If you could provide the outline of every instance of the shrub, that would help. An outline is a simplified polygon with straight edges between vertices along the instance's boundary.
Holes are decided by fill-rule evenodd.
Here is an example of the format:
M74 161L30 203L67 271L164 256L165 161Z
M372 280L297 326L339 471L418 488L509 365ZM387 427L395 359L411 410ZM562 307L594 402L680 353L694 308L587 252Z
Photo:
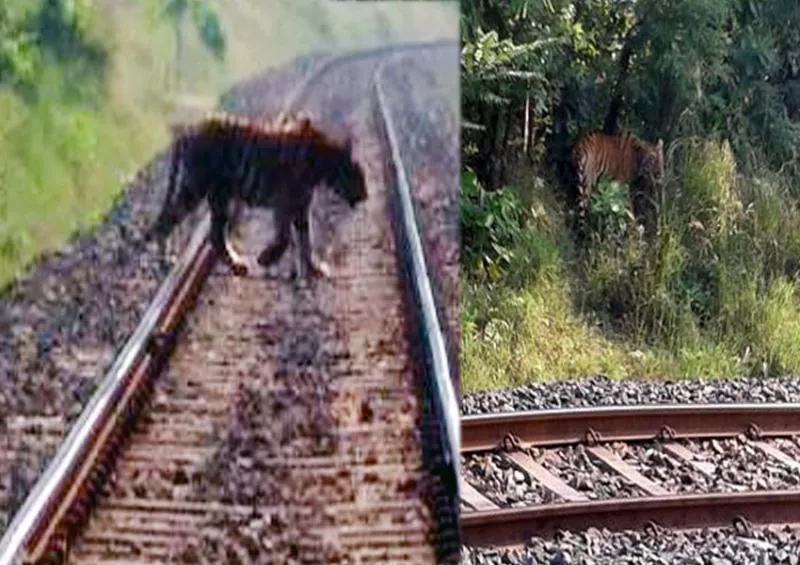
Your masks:
M633 217L629 202L629 196L630 190L628 185L614 181L603 175L598 181L591 191L587 213L588 226L593 237L600 241L619 242L624 236L630 223L629 220Z
M514 259L514 245L519 239L525 227L525 210L518 194L512 190L505 189L489 192L485 191L472 170L466 169L461 176L461 211L462 255L467 271L486 278L490 282L500 280Z

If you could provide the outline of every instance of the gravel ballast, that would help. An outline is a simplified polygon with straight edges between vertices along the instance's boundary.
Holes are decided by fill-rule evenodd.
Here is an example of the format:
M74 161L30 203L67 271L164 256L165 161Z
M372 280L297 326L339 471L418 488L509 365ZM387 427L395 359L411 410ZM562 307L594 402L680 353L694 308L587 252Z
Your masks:
M800 402L800 379L790 376L771 378L705 379L690 379L670 381L637 379L614 380L600 375L567 381L539 382L511 389L473 392L464 396L461 408L462 414L468 415L546 409L625 405L731 403L793 403Z
M461 471L466 481L474 486L496 504L505 507L523 507L557 501L557 497L530 478L527 474L520 470L508 460L496 454L490 453L461 458Z
M632 531L614 533L590 527L587 531L578 533L562 532L556 540L546 541L534 538L525 548L477 550L463 548L461 563L465 565L508 565L512 564L581 565L756 565L786 564L797 565L800 561L800 530L775 528L749 531L738 531L734 528L686 532Z
M589 500L599 500L613 498L625 498L644 495L642 491L625 478L605 468L588 453L582 445L577 445L555 450L547 450L534 455L535 460L542 462L542 466L578 492L585 494Z
M691 464L680 460L665 452L659 444L650 443L621 445L618 454L646 477L677 493L740 492L756 490L798 489L800 475L789 466L768 456L749 440L743 437L732 439L718 439L699 441L680 441L679 443L691 451L704 466L702 470ZM782 443L767 442L777 448L787 444L785 439Z
M768 456L747 438L740 437L734 439L678 442L696 456L698 464L686 462L667 452L662 444L657 442L608 444L604 446L647 478L672 493L740 492L758 490L785 490L798 488L800 474L789 465ZM582 445L550 449L531 448L528 453L533 459L570 487L590 500L644 496L646 493L609 468ZM488 452L462 457L462 467L465 479L491 500L502 507L517 507L561 501L502 453ZM766 442L774 447L789 446L783 452L793 455L800 455L795 440L771 440Z
M657 532L631 531L616 533L595 529L584 532L564 532L554 540L533 537L523 549L463 548L463 564L684 564L711 565L800 563L800 529L786 531L776 528L744 532L729 528L702 531L682 532L661 531ZM635 379L615 380L600 375L568 381L537 383L511 389L470 393L462 399L462 414L469 415L547 409L626 405L732 403L738 402L773 403L800 402L800 380L790 376L775 378L653 380ZM611 446L617 454L648 478L674 492L732 492L753 490L798 488L799 475L783 464L765 456L750 440L743 437L723 440L681 441L682 445L696 454L710 472L704 473L695 466L669 456L657 442ZM591 499L604 498L580 488L580 477L588 479L595 490L609 491L595 484L593 472L598 467L588 455L578 456L580 446L547 450L533 450L532 457L554 472L545 460L560 460L570 453L570 463L562 465L556 475ZM767 441L791 457L800 459L800 448L793 438ZM483 469L483 473L499 472ZM479 485L467 475L469 482Z

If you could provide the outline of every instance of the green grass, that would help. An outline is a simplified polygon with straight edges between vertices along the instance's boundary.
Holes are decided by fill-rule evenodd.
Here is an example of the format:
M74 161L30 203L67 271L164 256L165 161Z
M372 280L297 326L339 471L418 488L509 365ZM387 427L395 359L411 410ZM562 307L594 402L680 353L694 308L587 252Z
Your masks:
M532 171L520 170L515 184L525 206L526 224L514 243L503 275L491 282L474 270L465 273L462 282L462 386L465 392L522 384L536 380L571 378L600 373L613 377L719 377L786 374L800 371L800 303L796 276L800 263L800 214L792 180L762 170L748 177L738 173L729 146L709 140L685 139L673 151L659 214L657 238L651 244L624 225L614 238L593 239L584 255L576 253L564 224L563 212L550 187ZM596 200L593 205L610 219L613 206Z
M159 119L163 111L143 87L123 93L117 87L120 80L131 73L131 65L121 57L113 58L105 79L93 73L77 73L74 68L64 68L52 61L45 63L35 77L36 99L26 100L9 88L0 89L0 154L4 155L0 167L0 289L5 286L43 252L60 246L75 233L89 228L103 216L123 186L123 179L133 173L166 137ZM93 14L91 36L101 40L114 26L98 11Z
M59 101L57 70L48 70L42 80L44 94L36 104L25 108L9 94L0 95L0 123L12 124L0 141L0 152L4 157L0 169L0 204L3 220L0 224L0 285L8 281L43 250L56 247L77 230L85 229L100 219L112 202L123 177L133 171L157 139L158 127L140 129L136 126L147 122L137 120L136 114L123 112L111 106L103 106L97 110L60 106Z
M617 378L633 375L645 377L681 377L687 375L710 377L737 373L739 363L735 352L722 344L698 343L671 351L667 348L643 344L608 333L586 313L579 313L573 308L572 289L562 278L531 284L521 291L500 290L493 295L492 306L480 304L486 293L466 288L463 293L462 384L464 392L514 386L541 380L576 378L596 374ZM479 328L475 323L476 311L494 310L492 314Z
M142 167L168 139L165 121L174 109L175 99L199 98L208 109L231 84L312 51L337 52L397 40L413 41L459 37L457 2L384 2L371 4L300 0L294 2L243 0L220 0L216 6L229 42L226 61L218 62L206 52L190 26L186 26L180 91L174 90L175 48L174 26L159 13L160 0L104 0L95 4L91 17L91 35L101 41L111 57L104 82L75 80L73 72L53 64L45 67L35 81L39 97L35 103L24 102L14 91L0 88L0 228L0 290L24 272L41 253L58 248L76 232L91 228L107 211L124 186L123 179ZM78 85L87 99L77 100L69 92ZM33 6L14 0L18 6Z

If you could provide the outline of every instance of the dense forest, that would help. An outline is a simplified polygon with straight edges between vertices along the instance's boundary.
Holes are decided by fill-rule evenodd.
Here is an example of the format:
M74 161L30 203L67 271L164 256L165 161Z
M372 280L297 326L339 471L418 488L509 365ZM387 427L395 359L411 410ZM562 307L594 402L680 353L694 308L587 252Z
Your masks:
M535 379L593 374L678 377L785 374L800 371L800 304L797 290L800 261L800 4L795 0L476 0L462 2L462 102L463 372L466 389L506 385ZM632 216L628 186L603 178L592 190L588 205L589 238L579 245L567 227L573 204L565 195L565 170L573 143L587 131L622 132L627 129L648 142L664 139L665 181L649 194L656 211L655 234L647 238Z

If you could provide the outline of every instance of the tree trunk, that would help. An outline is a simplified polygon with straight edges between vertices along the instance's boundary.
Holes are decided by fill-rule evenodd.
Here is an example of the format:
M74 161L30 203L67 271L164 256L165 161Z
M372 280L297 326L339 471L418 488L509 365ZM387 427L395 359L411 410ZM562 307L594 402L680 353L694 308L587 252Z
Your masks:
M489 188L491 183L492 173L493 142L495 133L494 129L496 109L491 106L480 104L480 123L486 126L480 137L478 151L476 160L479 165L475 171L480 181L485 187Z
M501 185L503 147L505 139L505 133L507 121L506 118L507 110L505 106L500 106L498 109L494 135L494 139L490 164L491 171L490 174L492 190L496 190Z
M524 121L523 144L523 152L527 155L528 153L529 131L529 116L530 112L529 99L530 97L529 92L526 92L525 108L524 113Z
M515 112L507 111L505 117L503 140L500 150L500 186L506 184L508 177L507 172L509 161L512 156L508 151L509 143L509 139L511 135L514 118L517 114ZM516 159L518 155L512 155Z
M618 131L619 120L623 105L623 95L630 68L630 61L632 54L636 26L633 26L626 36L624 45L621 53L618 67L619 72L614 94L605 118L603 130L606 134L614 134Z
M528 148L525 155L526 155L529 164L534 164L534 151L537 140L541 138L537 135L538 129L532 122L529 126L529 141Z

